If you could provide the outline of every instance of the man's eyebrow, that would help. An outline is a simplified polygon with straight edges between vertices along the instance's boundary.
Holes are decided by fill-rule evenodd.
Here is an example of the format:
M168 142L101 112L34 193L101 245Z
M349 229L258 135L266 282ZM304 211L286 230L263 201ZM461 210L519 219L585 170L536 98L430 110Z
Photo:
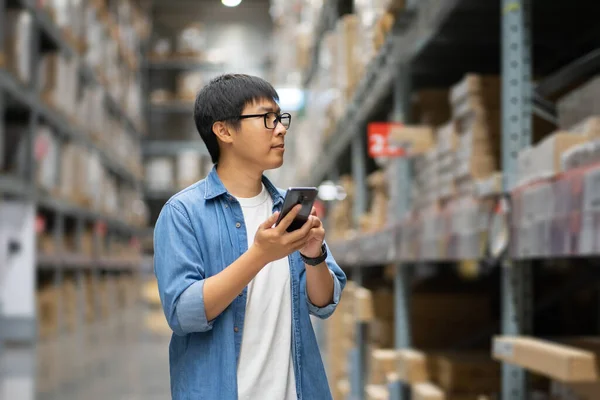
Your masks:
M280 107L274 108L271 106L262 106L258 108L261 110L265 110L264 111L280 113L281 111Z

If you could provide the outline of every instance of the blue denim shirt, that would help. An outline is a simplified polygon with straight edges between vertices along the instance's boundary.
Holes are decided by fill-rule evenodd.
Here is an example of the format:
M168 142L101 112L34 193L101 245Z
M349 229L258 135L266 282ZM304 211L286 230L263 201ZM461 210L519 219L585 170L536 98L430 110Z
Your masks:
M204 280L220 272L247 251L247 234L241 207L235 198L229 194L214 169L207 177L172 197L163 208L156 224L154 236L155 249L154 264L162 304L167 321L174 333L170 345L170 369L172 399L177 400L237 400L237 367L244 325L247 288L216 318L207 322L203 294ZM326 263L334 278L333 303L322 308L314 306L307 297L305 267L297 251L289 256L292 302L292 350L298 399L323 400L332 398L309 314L325 319L334 312L347 278L329 253ZM273 200L275 212L281 209L284 193L273 186L266 177L262 179Z

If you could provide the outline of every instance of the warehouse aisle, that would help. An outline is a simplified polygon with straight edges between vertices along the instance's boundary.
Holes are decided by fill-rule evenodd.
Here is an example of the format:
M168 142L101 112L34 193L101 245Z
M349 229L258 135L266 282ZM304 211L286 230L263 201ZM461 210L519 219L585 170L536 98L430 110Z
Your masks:
M162 334L158 335L148 331L145 322L145 310L140 307L128 311L112 324L108 324L88 333L88 339L94 342L93 346L86 344L84 353L76 356L77 361L88 360L81 364L84 371L81 377L72 374L79 372L77 367L73 368L73 358L68 359L69 350L73 352L73 344L66 341L58 345L61 365L56 366L64 372L73 375L73 379L67 380L57 390L41 393L38 381L38 400L109 400L162 400L170 398L168 358L168 348L169 336ZM65 367L65 363L70 363L70 367Z
M100 339L98 343L101 362L93 364L80 384L68 385L50 397L38 396L40 400L82 400L103 400L107 399L122 400L162 400L170 398L168 353L169 337L163 334L159 335L151 333L146 327L145 318L146 310L140 307L130 310L112 325L104 326L100 329L107 330L99 335Z

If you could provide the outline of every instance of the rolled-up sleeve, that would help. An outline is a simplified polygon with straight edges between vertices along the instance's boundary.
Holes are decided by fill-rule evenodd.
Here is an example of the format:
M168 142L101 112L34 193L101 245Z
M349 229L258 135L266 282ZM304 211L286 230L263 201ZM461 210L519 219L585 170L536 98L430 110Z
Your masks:
M328 255L326 259L326 264L332 276L334 286L332 303L329 304L323 307L318 307L311 303L307 295L306 297L310 313L318 318L325 319L331 316L339 303L343 289L346 283L346 276L345 274L336 262L326 243Z
M203 292L205 276L200 248L189 217L183 208L169 202L162 209L155 227L154 238L154 270L158 283L159 294L167 322L175 334L182 336L194 332L203 332L212 329L212 322L207 321Z

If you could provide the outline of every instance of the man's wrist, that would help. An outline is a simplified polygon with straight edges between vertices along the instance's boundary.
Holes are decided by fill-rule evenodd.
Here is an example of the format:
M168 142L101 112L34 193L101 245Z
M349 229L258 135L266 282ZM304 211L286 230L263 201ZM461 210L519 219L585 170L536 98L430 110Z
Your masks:
M255 245L253 245L248 249L247 254L251 259L253 262L253 264L255 264L261 269L269 263L269 261L265 255L263 253L260 248L259 248Z
M320 248L319 249L319 254L315 255L308 254L304 253L301 250L300 254L302 258L305 263L312 266L316 266L323 263L326 259L327 255L327 250L324 243L322 243Z

